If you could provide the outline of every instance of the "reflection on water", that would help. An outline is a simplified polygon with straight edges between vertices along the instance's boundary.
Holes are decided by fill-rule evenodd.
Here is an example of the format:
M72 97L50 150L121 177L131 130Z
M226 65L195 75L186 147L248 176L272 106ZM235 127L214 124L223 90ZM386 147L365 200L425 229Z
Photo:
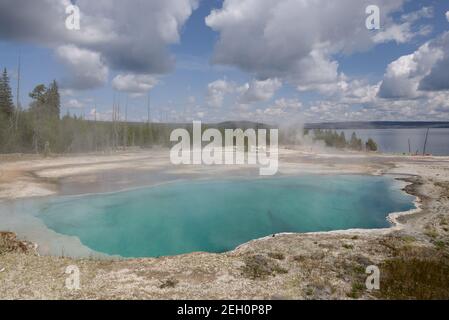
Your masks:
M381 152L390 153L409 153L409 146L408 142L410 139L410 148L412 153L422 154L427 130L424 127L419 129L368 129L346 130L338 130L345 132L346 137L348 140L353 132L356 132L357 136L366 142L370 138L374 139L378 145ZM436 129L430 129L426 148L426 152L438 156L445 156L449 155L449 128L440 128Z

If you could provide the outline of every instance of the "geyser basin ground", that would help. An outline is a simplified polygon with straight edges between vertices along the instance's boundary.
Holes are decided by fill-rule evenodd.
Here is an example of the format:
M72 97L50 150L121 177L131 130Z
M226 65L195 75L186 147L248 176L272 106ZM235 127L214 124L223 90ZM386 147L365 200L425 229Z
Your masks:
M212 252L224 252L248 241L276 233L324 231L357 228L381 228L390 226L386 219L389 213L409 210L413 208L414 197L405 194L394 179L385 177L346 175L307 175L298 177L185 182L180 182L116 193L71 197L55 197L39 203L35 214L50 229L61 234L78 237L84 245L98 252L126 257L156 257L201 251Z

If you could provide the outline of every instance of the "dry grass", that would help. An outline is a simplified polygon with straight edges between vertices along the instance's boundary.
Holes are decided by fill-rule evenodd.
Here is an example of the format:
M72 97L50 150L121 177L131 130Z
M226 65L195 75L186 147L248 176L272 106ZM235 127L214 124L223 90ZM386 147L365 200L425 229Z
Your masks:
M8 244L3 237L0 237L0 255L2 255L10 251Z
M31 251L31 244L27 242L22 241L18 241L15 234L10 232L0 232L0 255L5 254L11 252L17 252L26 253Z
M449 299L449 257L447 253L427 248L413 248L408 250L404 250L399 256L386 260L381 267L381 289L379 293L380 298L397 299L416 299L420 300L435 299Z
M242 274L244 277L249 278L253 280L260 279L265 279L270 276L274 276L277 274L285 274L289 271L283 268L274 260L269 258L262 255L254 255L250 256L244 258L245 266L243 267Z
M179 281L175 279L168 279L164 281L163 281L159 287L161 289L171 288L175 288Z
M267 254L269 255L268 256L273 259L280 260L285 260L285 255L283 253L275 252L271 252Z
M384 237L380 242L390 253L390 257L386 259L379 265L381 285L380 291L372 291L373 297L384 299L415 299L419 300L438 299L449 299L449 252L448 254L446 243L442 241L438 242L432 241L433 246L423 246L416 242L416 238L409 236ZM357 263L355 261L354 265L345 267L346 272L351 273L351 289L346 293L347 297L355 299L363 297L366 291L365 283L366 275L363 268L373 263Z

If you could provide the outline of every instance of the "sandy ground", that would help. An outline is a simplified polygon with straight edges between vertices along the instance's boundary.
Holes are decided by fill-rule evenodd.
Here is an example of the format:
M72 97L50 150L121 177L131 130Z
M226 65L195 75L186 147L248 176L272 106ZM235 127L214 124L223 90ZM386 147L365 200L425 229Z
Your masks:
M404 250L447 253L449 242L449 157L411 157L373 154L322 152L306 149L281 149L279 175L293 175L303 173L391 174L403 180L406 191L417 197L418 210L412 213L391 215L390 219L396 224L393 228L378 230L351 230L326 233L277 235L245 244L231 252L222 254L194 253L187 255L154 259L140 259L126 260L101 258L80 244L79 240L52 233L32 218L16 232L21 240L26 239L38 244L40 249L17 250L18 245L0 255L0 298L7 299L25 298L38 299L207 299L219 298L270 299L282 298L301 299L378 298L382 294L365 290L360 284L365 277L365 268L369 265L381 265ZM238 176L257 176L259 168L246 166L171 166L167 149L55 157L45 159L33 157L20 157L0 161L0 205L19 199L60 194L65 195L115 191L137 186L163 183L184 179L203 179ZM77 265L81 272L81 290L72 291L65 288L65 268L70 265ZM4 216L0 215L0 229L10 232L11 226L3 222L16 219L15 212L3 212ZM60 243L64 243L66 255L83 258L69 258L58 256ZM3 242L6 248L21 242L8 236ZM31 228L35 234L28 234Z

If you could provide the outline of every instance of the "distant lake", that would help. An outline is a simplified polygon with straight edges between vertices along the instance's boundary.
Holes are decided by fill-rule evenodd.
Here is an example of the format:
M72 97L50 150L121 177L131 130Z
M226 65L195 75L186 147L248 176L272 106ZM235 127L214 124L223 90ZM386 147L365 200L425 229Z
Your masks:
M346 138L349 140L351 136L352 132L356 132L357 136L365 142L371 137L379 146L379 151L386 153L409 153L408 140L410 138L411 152L422 154L427 129L423 128L418 129L359 129L353 130L349 129L345 130L337 130L338 132L345 131ZM426 153L438 156L449 156L449 128L436 128L434 129L430 129L426 149Z

